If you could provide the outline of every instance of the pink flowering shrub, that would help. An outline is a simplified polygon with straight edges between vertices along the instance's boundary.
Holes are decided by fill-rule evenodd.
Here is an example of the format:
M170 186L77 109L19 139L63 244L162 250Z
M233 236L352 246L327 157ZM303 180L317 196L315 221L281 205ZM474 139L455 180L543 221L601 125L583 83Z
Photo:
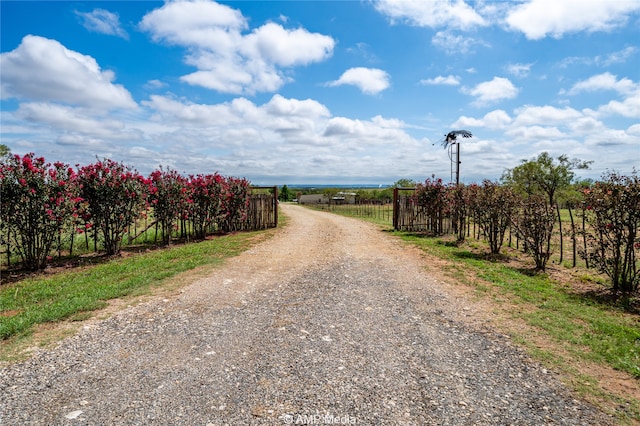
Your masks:
M223 217L223 208L225 189L225 179L217 173L214 174L190 176L187 185L187 216L193 226L196 238L205 239L208 230L213 228Z
M87 166L81 167L78 174L78 179L80 190L80 196L87 202L85 216L101 234L105 251L109 255L114 255L120 252L123 237L130 227L146 208L146 180L134 170L109 158Z
M170 242L172 233L176 222L188 208L187 202L188 198L187 189L187 180L174 170L163 171L162 168L151 173L149 180L149 203L153 211L154 216L160 225L163 237L163 243L167 246Z
M30 270L44 269L54 241L73 221L76 211L76 207L81 200L78 195L78 187L74 170L67 165L57 162L52 165L40 157L36 158L32 152L21 157L17 155L6 158L0 165L1 192L0 199L0 218L3 226L10 236L9 242L22 259L24 267Z
M226 191L224 207L224 212L225 218L221 229L226 232L241 230L247 218L249 204L250 202L250 185L248 180L238 178L228 177L226 180Z

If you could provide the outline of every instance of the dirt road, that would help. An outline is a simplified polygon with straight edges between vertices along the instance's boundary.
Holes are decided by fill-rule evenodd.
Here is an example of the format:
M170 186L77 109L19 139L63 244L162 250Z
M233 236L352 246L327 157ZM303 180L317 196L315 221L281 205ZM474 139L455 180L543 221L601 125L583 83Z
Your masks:
M64 340L58 348L38 351L32 359L0 370L0 425L47 424L158 424L212 425L287 424L455 425L466 424L608 424L614 421L573 396L556 381L555 375L533 362L501 336L473 321L474 308L464 300L447 294L424 270L424 262L419 253L369 224L295 206L281 206L289 218L287 226L271 238L230 261L211 275L185 288L179 296L156 300L123 310L107 320L90 322L78 335Z

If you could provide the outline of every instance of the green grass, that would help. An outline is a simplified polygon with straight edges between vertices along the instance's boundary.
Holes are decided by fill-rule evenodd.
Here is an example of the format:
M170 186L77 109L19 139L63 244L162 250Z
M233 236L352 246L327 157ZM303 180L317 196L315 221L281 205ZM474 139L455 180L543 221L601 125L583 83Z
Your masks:
M0 340L30 333L35 325L44 323L55 322L71 318L82 318L81 313L103 308L110 299L143 293L162 284L163 280L203 265L214 265L219 264L229 257L234 256L247 249L258 232L229 235L198 243L193 243L114 260L95 266L47 276L37 276L12 284L0 286Z
M625 371L640 380L640 318L636 315L630 314L621 307L614 307L600 303L572 292L564 285L551 279L546 274L531 274L526 271L517 270L499 261L489 261L464 248L443 244L441 239L398 233L403 239L419 246L427 252L456 262L456 269L463 269L490 284L501 293L511 296L510 300L514 303L525 305L529 308L513 314L525 320L528 324L545 333L578 358L606 364L618 370Z
M384 226L392 226L393 212L393 204L377 205L351 205L347 204L341 205L314 205L310 204L304 206L315 210L328 211L344 216L356 218Z

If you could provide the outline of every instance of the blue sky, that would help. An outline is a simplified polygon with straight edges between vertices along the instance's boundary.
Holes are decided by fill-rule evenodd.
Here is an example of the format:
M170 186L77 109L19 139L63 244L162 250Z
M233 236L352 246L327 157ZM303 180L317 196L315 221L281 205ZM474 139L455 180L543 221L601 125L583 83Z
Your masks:
M403 177L421 181L433 174L449 181L451 169L447 151L439 144L445 133L455 129L468 129L475 136L461 142L461 181L470 182L499 178L504 170L544 152L592 161L591 170L577 173L582 177L597 178L609 169L628 174L640 166L640 1L624 0L428 1L295 1L274 2L150 1L16 2L0 1L1 142L18 154L33 152L50 160L85 165L105 156L123 162L146 174L162 165L186 174L217 172L250 179L254 184L335 183L390 184Z

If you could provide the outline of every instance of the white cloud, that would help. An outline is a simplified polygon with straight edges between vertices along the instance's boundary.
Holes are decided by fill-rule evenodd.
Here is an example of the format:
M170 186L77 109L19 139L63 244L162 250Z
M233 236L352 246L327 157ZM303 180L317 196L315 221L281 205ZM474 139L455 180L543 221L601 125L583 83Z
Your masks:
M565 135L556 127L532 126L526 126L522 127L515 127L505 132L509 136L520 139L521 142L528 141L556 139L562 138Z
M450 31L438 31L432 39L432 44L441 49L446 53L450 55L463 54L470 52L474 46L479 46L490 47L490 45L482 40L460 35L457 35Z
M195 72L181 77L185 82L226 93L234 94L276 91L289 80L284 74L282 68L306 65L324 60L332 55L335 42L330 36L308 32L305 28L287 29L276 23L268 23L247 34L242 34L248 27L248 22L238 10L207 0L170 2L144 16L139 27L150 33L155 41L163 41L188 48L185 63L198 68Z
M627 133L630 135L634 135L640 137L640 124L634 124L627 129Z
M507 99L512 99L516 97L519 91L519 89L513 85L509 79L501 77L494 77L492 80L481 83L470 89L468 88L463 88L463 93L476 97L475 105L483 105L492 103Z
M600 106L597 111L598 115L601 116L617 115L623 117L640 119L640 90L637 90L622 101L613 100L604 105Z
M572 56L564 59L558 64L559 67L566 68L571 65L578 64L594 65L602 67L608 67L612 65L626 62L636 54L640 50L634 46L628 46L623 49L619 50L603 55L583 57Z
M391 0L379 0L375 2L375 9L390 18L392 22L404 22L415 26L436 28L443 27L462 29L470 29L475 27L488 25L485 19L481 16L470 6L462 0L458 0L453 2L445 0L415 1Z
M591 92L605 90L612 90L622 94L630 94L638 90L639 86L629 79L625 78L618 80L616 76L608 72L607 72L593 76L585 80L577 82L568 92L569 95L574 95L583 92Z
M150 80L144 85L145 89L150 90L155 90L164 88L168 86L168 84L156 79L152 79L154 80Z
M640 85L627 78L618 79L616 75L606 72L575 83L566 94L575 95L585 92L614 91L624 98L621 100L611 100L606 104L599 106L596 112L588 108L587 113L599 116L616 115L629 118L640 118Z
M460 78L452 75L445 76L447 77L442 76L438 76L434 78L430 79L426 79L420 80L420 84L431 85L448 85L455 86L460 84Z
M331 82L327 83L328 86L353 85L359 88L364 94L376 94L390 87L390 76L384 71L379 69L371 68L357 67L349 69L343 73L339 79Z
M591 32L600 31L607 31L625 24L631 14L640 10L640 3L636 0L592 0L588 1L580 0L532 0L516 6L509 12L505 22L512 29L523 32L528 39L536 40L544 38L549 35L555 38L560 38L567 33L583 31Z
M81 18L83 26L89 31L110 35L114 35L125 39L129 38L128 34L121 26L118 14L113 13L103 9L95 9L91 12L87 12L85 13L76 11L75 13Z
M516 116L514 122L515 125L529 126L539 124L543 125L554 124L561 124L581 118L584 114L572 108L566 107L561 109L553 106L524 106L524 107L516 109Z
M328 58L334 46L334 42L330 37L316 33L311 33L302 28L288 30L279 25L272 23L268 23L255 30L244 38L243 50L250 58L260 58L277 65L287 67L292 66L305 65Z
M506 68L507 71L511 74L517 77L524 77L528 76L530 71L533 64L529 63L530 64L509 64Z
M151 33L154 40L159 41L164 40L171 44L184 46L226 50L230 50L237 46L240 31L248 27L247 21L238 10L214 2L203 0L195 1L180 1L168 2L163 6L145 15L140 23L140 28Z
M491 129L505 129L512 121L512 120L508 113L503 110L494 110L484 115L484 117L480 119L470 117L462 116L450 126L454 128L485 127Z
M0 67L2 71L2 99L14 98L48 102L58 102L95 109L135 108L136 104L127 90L121 85L112 84L116 76L110 71L102 71L95 59L66 48L57 41L37 36L29 35L24 37L21 44L14 50L0 55Z
M619 63L624 63L630 58L638 52L638 47L633 46L629 46L623 49L609 54L603 57L600 56L596 57L596 63L600 64L604 66L608 66Z

